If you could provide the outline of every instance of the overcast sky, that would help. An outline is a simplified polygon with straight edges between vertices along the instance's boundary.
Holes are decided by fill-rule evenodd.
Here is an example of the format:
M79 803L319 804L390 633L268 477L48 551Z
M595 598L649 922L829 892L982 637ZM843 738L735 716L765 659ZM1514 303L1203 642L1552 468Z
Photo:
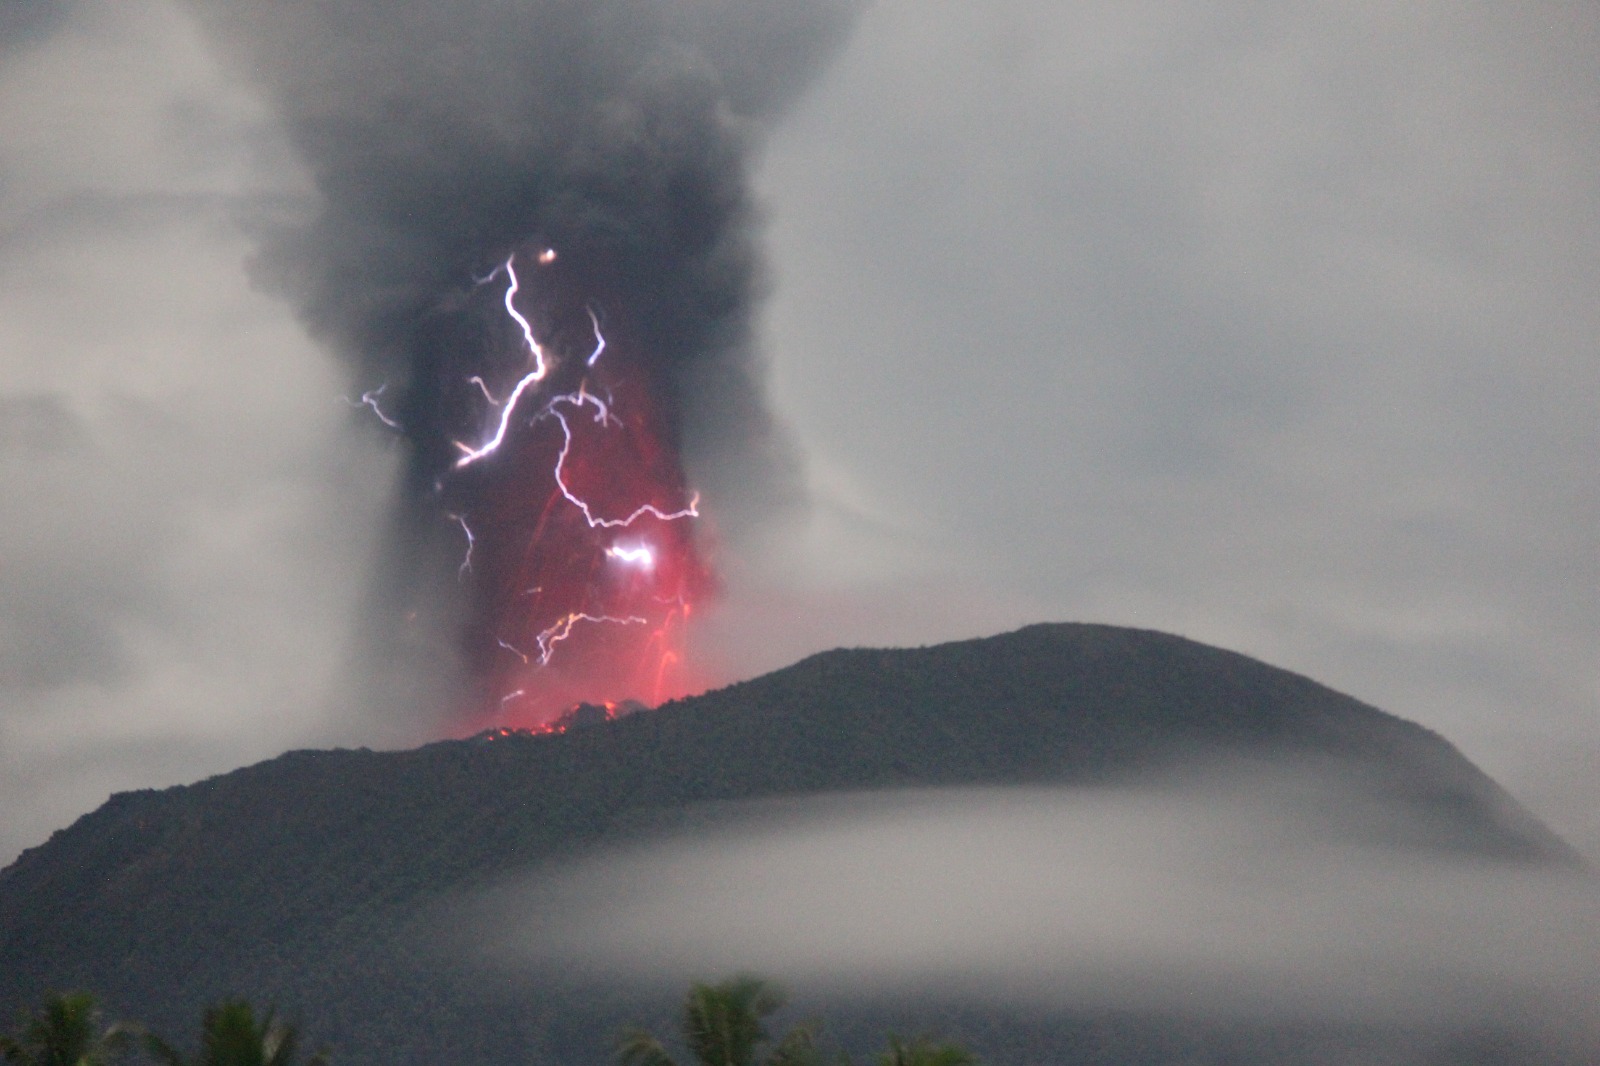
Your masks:
M773 292L761 315L774 403L804 455L814 510L767 539L725 543L726 600L695 638L699 654L732 680L834 645L930 643L1051 619L1126 623L1176 632L1286 666L1442 732L1590 855L1600 857L1600 535L1600 13L1575 3L1048 3L1043 0L876 0L836 62L768 143L759 174ZM0 9L0 801L0 862L124 789L186 782L300 746L421 742L395 721L353 717L332 697L381 537L399 451L347 405L344 369L307 337L290 306L253 288L248 265L260 231L311 193L273 112L170 0L16 0Z

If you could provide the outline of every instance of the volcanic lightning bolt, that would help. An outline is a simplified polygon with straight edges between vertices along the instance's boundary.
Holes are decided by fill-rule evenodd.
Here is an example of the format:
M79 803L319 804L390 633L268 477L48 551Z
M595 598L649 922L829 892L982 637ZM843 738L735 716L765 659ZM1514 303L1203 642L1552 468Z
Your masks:
M572 491L566 481L563 472L572 444L572 432L569 423L553 405L557 402L595 402L601 409L596 421L606 421L606 409L596 398L580 393L574 396L557 398L546 411L556 419L562 430L563 442L553 470L554 479L562 495L581 511L590 528L608 528L629 527L640 518L649 515L664 521L673 521L686 518L698 517L698 494L693 495L685 507L669 513L650 503L642 504L626 516L611 519L596 516L589 503Z
M607 557L615 559L627 564L639 566L648 569L654 566L654 554L648 546L632 546L613 545L605 550Z
M471 581L480 624L468 636L483 641L478 657L484 702L501 720L539 727L574 700L659 700L684 688L679 643L688 604L708 591L708 571L700 561L689 523L700 516L700 494L687 490L673 450L664 447L649 385L626 344L618 350L607 337L600 311L573 277L561 275L555 250L544 248L534 256L535 266L519 273L519 255L510 254L486 276L474 279L474 291L503 276L506 285L496 301L514 328L515 365L495 367L491 347L482 370L459 379L465 405L489 416L475 444L470 434L451 440L458 456L436 485L467 541L459 576ZM620 542L611 535L624 528L633 535Z
M531 324L517 309L513 301L521 285L515 271L513 255L483 281L491 280L503 270L509 279L504 298L504 307L520 328L524 345L532 357L533 368L520 378L506 400L496 405L502 408L496 431L487 442L475 449L459 442L455 444L464 454L455 464L458 469L475 462L499 448L504 439L519 400L525 390L543 380L548 370L543 349L535 337ZM495 403L480 375L467 379L477 385L490 400ZM553 262L554 252L547 249L540 257L541 262Z
M458 569L458 577L465 577L472 570L472 557L475 544L475 537L471 528L464 517L458 514L452 513L447 515L448 518L458 524L465 537L466 545L462 560Z
M346 398L345 402L356 408L364 407L370 409L383 424L393 430L403 431L403 426L396 420L385 413L380 404L381 398L389 385L385 383L363 393L359 401L352 401Z

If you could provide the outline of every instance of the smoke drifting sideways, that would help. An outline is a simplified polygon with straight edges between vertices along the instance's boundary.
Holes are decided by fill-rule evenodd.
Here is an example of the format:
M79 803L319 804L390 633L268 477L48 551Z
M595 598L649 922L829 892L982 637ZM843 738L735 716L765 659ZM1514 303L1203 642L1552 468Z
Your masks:
M707 976L749 970L778 978L812 1002L916 1002L1077 1016L1122 1012L1232 1024L1382 1029L1426 1042L1466 1031L1499 1030L1560 1052L1559 1061L1591 1061L1600 1050L1600 880L1580 863L1496 859L1462 849L1447 812L1396 806L1374 798L1358 773L1332 765L1229 765L1135 785L1066 788L1030 787L890 792L711 807L578 858L527 873L460 906L458 950L509 973L574 976L666 994Z
M716 588L711 519L726 533L799 501L797 466L790 445L763 405L763 366L753 346L752 312L763 285L749 172L764 129L779 118L850 31L855 0L452 0L448 2L191 0L190 6L226 56L242 64L277 108L319 196L308 216L265 223L257 279L293 300L312 332L351 361L353 401L378 429L402 437L408 456L356 666L360 701L435 716L444 708L460 724L544 727L574 702L658 701L706 686L682 655L684 624Z

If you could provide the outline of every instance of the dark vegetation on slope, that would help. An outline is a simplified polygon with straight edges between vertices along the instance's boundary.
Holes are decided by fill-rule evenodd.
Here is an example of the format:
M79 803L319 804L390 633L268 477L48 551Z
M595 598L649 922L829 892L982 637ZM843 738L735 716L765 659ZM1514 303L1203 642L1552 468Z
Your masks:
M1219 649L1153 632L1092 625L1039 625L1002 636L912 650L843 650L821 654L769 675L645 713L564 734L445 742L406 752L300 751L186 787L121 794L0 872L0 1011L12 1013L50 988L93 987L114 1010L171 1026L205 1003L237 994L273 1001L334 1042L339 1062L538 1062L600 1057L626 1001L554 988L486 992L483 977L443 966L420 945L421 915L444 896L584 846L641 817L694 804L844 790L985 783L1090 782L1147 770L1196 752L1315 755L1355 766L1375 796L1427 813L1436 830L1425 846L1469 849L1511 861L1570 860L1570 852L1438 736L1295 675ZM1198 1057L1219 1037L1120 1021L1125 1061L1167 1061L1164 1046Z

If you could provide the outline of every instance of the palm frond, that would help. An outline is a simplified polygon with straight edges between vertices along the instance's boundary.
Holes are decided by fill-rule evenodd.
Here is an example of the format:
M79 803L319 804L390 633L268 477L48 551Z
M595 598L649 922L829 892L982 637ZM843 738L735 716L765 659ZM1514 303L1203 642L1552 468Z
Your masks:
M659 1040L643 1029L634 1028L624 1032L618 1044L617 1057L621 1066L678 1066Z
M49 994L38 1009L25 1017L24 1023L16 1034L0 1037L0 1059L30 1066L103 1066L111 1054L127 1044L123 1025L102 1030L99 1010L94 996L86 991Z
M891 1034L888 1038L888 1050L878 1057L878 1066L976 1066L976 1057L968 1050L959 1044L938 1041L926 1036L918 1037L908 1043L901 1040L897 1035Z
M217 1004L205 1010L202 1020L202 1048L200 1066L265 1066L263 1042L265 1034L258 1025L251 1005L245 1000L229 1000Z
M93 995L86 993L56 993L46 999L43 1009L35 1015L25 1031L24 1040L32 1049L31 1059L40 1064L75 1064L85 1061L96 1063L102 1057L97 1046L97 1012Z
M298 1042L298 1033L294 1027L273 1018L273 1013L270 1009L262 1024L262 1058L263 1066L292 1066Z
M101 1047L112 1052L120 1052L138 1044L144 1033L143 1028L136 1024L119 1021L106 1030L100 1039Z
M804 1023L789 1030L765 1057L764 1066L824 1066L825 1058L817 1042L820 1024L814 1023Z
M185 1059L174 1047L158 1035L150 1032L144 1032L138 1035L139 1044L148 1056L154 1059L163 1066L187 1066Z
M717 984L698 983L692 987L685 1004L683 1032L685 1042L701 1066L754 1066L757 1047L769 1038L762 1019L782 1006L785 997L778 987L751 975L738 975Z

